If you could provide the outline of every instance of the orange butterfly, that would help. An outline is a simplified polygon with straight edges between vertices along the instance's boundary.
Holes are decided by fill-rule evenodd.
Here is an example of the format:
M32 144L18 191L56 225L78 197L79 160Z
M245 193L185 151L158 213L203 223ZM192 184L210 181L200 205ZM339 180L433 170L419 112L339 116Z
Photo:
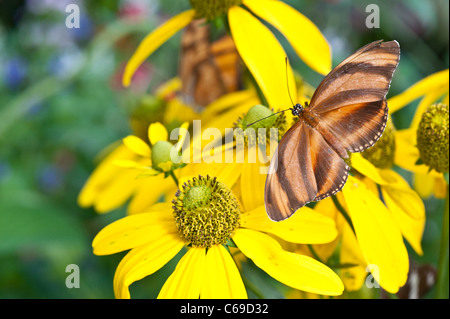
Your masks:
M206 106L224 94L238 90L240 85L240 60L237 50L231 37L226 35L211 44L210 37L210 30L209 26L204 19L196 20L189 24L184 33L181 42L182 49L180 63L180 76L182 83L182 97L185 102L193 106Z
M370 147L379 139L385 128L388 115L386 96L389 89L393 74L398 64L400 56L400 48L397 41L386 42L378 41L365 46L343 61L324 78L313 95L308 108L296 103L292 110L293 115L298 116L300 120L288 130L280 142L270 165L265 187L265 207L269 218L274 221L281 221L291 216L297 210L311 201L317 201L335 194L342 189L347 179L350 168L343 159L349 157L347 152L361 152Z

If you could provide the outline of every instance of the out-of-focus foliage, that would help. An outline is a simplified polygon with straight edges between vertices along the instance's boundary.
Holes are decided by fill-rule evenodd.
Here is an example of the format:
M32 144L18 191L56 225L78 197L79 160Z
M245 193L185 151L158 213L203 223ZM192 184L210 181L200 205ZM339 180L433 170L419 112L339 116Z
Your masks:
M94 257L91 247L92 238L103 226L125 215L124 209L105 215L98 215L92 210L83 210L77 206L76 199L80 189L95 166L94 160L105 147L130 133L129 115L140 99L164 81L176 75L180 38L179 33L162 46L139 70L130 89L123 89L120 81L124 65L144 35L172 15L190 7L189 1L125 0L121 1L45 0L0 1L0 298L113 298L112 282L113 272L122 256ZM389 96L394 96L429 74L448 68L449 52L448 0L423 1L415 0L379 1L381 29L368 29L365 24L367 5L375 1L325 0L285 0L315 22L333 48L334 65L363 45L377 39L396 40L401 44L403 54ZM427 221L423 242L424 256L418 256L410 249L412 260L437 265L442 216L442 202L432 198L425 201L427 209ZM176 262L171 262L152 277L142 280L138 287L132 287L136 297L155 297ZM323 78L309 69L296 56L290 47L287 52L295 69L315 87ZM81 288L69 290L65 284L68 264L78 264L81 270ZM65 22L67 15L66 6L73 3L80 7L80 29L67 29ZM399 129L407 128L413 115L414 108L405 108L395 114L394 119ZM267 297L280 297L279 292L270 290L271 286L257 278L259 274L246 265L244 270L260 284ZM358 297L380 297L374 290L362 292ZM273 29L284 46L288 48L288 42Z

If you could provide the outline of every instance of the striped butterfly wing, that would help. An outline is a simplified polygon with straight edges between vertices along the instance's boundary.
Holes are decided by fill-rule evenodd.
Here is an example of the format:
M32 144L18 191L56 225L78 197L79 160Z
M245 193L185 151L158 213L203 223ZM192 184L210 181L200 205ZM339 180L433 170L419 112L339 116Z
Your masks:
M309 110L317 122L317 127L312 127L301 118L282 138L270 166L265 188L265 201L267 214L273 221L280 221L289 217L298 209L311 201L317 201L335 194L342 189L348 177L349 167L337 152L340 147L351 152L359 152L373 145L381 135L386 125L388 112L386 97L393 74L399 62L400 52L399 44L395 41L387 42L378 41L365 46L343 61L324 78L311 99ZM332 143L339 143L338 147Z
M265 187L265 201L266 211L270 219L274 221L281 221L291 216L297 209L314 200L319 200L321 196L330 196L342 188L347 178L349 169L347 165L318 132L303 121L299 121L285 134L276 151L270 165Z
M377 41L365 46L338 65L321 83L315 92L311 100L310 109L318 118L321 127L335 136L346 150L352 152L360 152L374 145L383 132L387 122L388 110L386 98L394 72L399 62L400 54L400 48L398 42L394 41L386 42Z
M187 26L183 34L181 42L181 55L179 69L179 73L182 84L181 95L184 101L189 104L200 108L206 106L224 94L235 91L240 87L240 63L238 53L233 41L230 36L225 36L211 43L209 26L203 18L192 22Z

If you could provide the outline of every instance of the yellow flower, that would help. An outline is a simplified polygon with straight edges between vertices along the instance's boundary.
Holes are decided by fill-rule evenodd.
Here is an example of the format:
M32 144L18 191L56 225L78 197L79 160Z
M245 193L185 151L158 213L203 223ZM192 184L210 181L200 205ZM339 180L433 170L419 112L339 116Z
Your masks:
M135 134L111 145L104 151L109 153L98 165L85 184L78 197L78 202L81 207L88 207L93 206L96 211L100 213L108 212L119 207L131 198L128 208L129 215L140 212L156 202L161 196L174 191L174 183L169 179L165 179L163 175L151 176L160 173L152 167L151 155L148 144L155 144L160 139L166 140L168 134L165 128L158 124L153 125L152 143L149 136L149 123L141 116L135 119L140 122L132 126L137 130ZM254 89L246 89L246 90L230 93L223 96L209 105L201 115L195 114L190 107L186 106L177 98L167 101L163 114L159 117L167 127L182 120L191 122L196 117L201 119L202 132L208 128L220 128L221 133L225 134L225 127L230 127L237 118L244 113L252 106L260 101ZM178 177L187 175L191 176L197 174L213 174L219 177L225 176L224 182L230 186L236 180L226 173L234 168L219 164L202 164L191 164L184 168ZM165 99L179 89L181 82L176 78L167 82L156 91L156 98ZM199 141L202 149L208 141L202 139L202 134L193 137L193 141ZM159 169L167 171L168 167L161 163ZM190 142L192 148L197 142ZM144 111L148 108L144 104Z
M347 221L330 197L317 203L314 209L326 216L335 220L340 236L333 241L324 245L313 245L313 248L322 261L326 261L333 253L338 246L340 250L340 265L355 265L341 269L341 276L347 291L359 290L363 284L368 272L372 271L373 276L382 287L389 292L394 293L406 282L409 267L408 254L402 238L405 238L418 254L422 255L421 241L425 223L425 210L421 199L397 173L388 169L377 169L359 154L352 154L352 167L358 169L366 176L355 177L350 176L342 192L338 193L337 198L340 204L348 214ZM249 164L242 170L241 189L252 189L251 193L243 201L243 207L253 207L263 204L265 176L258 173L257 164ZM292 217L303 214L310 209L304 206ZM303 248L295 247L293 251L307 253ZM378 186L382 194L384 202L380 199ZM368 265L376 266L376 268L367 268Z
M321 201L317 205L320 212L324 212L322 203L331 202L331 206L325 209L326 216L335 219L341 234L340 238L330 244L323 245L319 248L321 257L330 256L341 239L341 264L347 264L358 265L342 271L344 283L348 291L360 289L368 272L367 265L377 265L376 269L371 269L375 278L385 290L394 293L406 282L409 266L407 250L403 242L404 237L418 254L422 254L421 241L425 223L425 210L422 200L401 176L389 168L380 169L374 166L360 154L352 154L352 167L358 171L357 177L350 177L342 192L338 196L339 200L348 213L349 224L339 212L331 199ZM256 163L249 162L248 153L252 152L247 148L243 162L237 163L236 159L241 155L235 153L233 163L225 164L217 164L222 170L223 178L235 183L241 191L249 192L242 199L242 206L246 211L253 210L264 205L264 191L266 175L261 173L261 169L265 164L258 160L263 157L258 156ZM293 216L302 215L309 207L303 207ZM275 225L268 220L263 209L261 213L269 224ZM355 232L349 227L351 223L354 227ZM184 170L189 171L190 164ZM232 149L226 149L225 154Z
M172 153L171 155L172 150L176 151L176 156L180 152L184 142L188 134L188 122L183 123L180 127L178 142L174 145L170 142L168 140L169 135L165 127L161 123L157 122L150 125L148 129L148 137L151 147L138 137L133 135L131 135L123 139L123 143L133 152L139 156L151 160L152 165L143 165L141 160L119 160L114 163L125 168L132 168L140 170L142 172L138 176L155 176L161 173L168 173L180 167L183 163L173 163L171 159Z
M343 204L347 209L353 225L357 242L363 257L367 265L373 265L377 267L376 271L371 270L372 274L381 286L389 292L394 293L405 284L409 268L408 254L402 238L405 238L419 255L423 254L421 246L421 242L425 224L425 208L421 199L417 194L399 174L389 169L378 169L358 154L353 154L352 159L352 167L365 176L359 178L351 177L343 190ZM341 258L341 263L351 263L345 253ZM346 240L352 240L351 233ZM359 267L359 271L366 271L365 266L363 270ZM359 256L353 263L358 263ZM349 252L354 255L357 250ZM379 198L381 193L383 201Z
M118 207L131 197L132 199L127 211L132 214L153 204L168 191L172 192L176 188L174 182L164 178L179 166L174 166L170 160L170 151L173 145L167 141L168 134L165 128L160 122L149 125L148 136L152 148L139 137L132 135L126 137L118 147L101 162L86 183L79 195L78 202L81 207L88 207L92 205L100 213L107 212ZM184 123L181 127L186 130L188 123ZM179 140L183 142L184 136Z
M78 204L82 207L88 207L93 206L98 213L106 213L119 207L131 198L128 208L128 213L133 214L151 206L163 195L168 192L172 193L176 187L171 179L165 179L163 175L150 176L146 178L136 178L145 171L150 175L159 171L149 169L152 164L150 147L146 144L150 142L149 137L156 144L157 140L162 139L167 133L160 125L156 125L152 134L148 137L148 124L144 121L136 126L138 136L131 136L113 144L108 148L109 154L100 162L83 187L78 197ZM193 118L194 114L188 106L184 105L177 99L171 99L166 103L164 112L159 116L166 125L171 125L180 119L189 120ZM163 100L180 86L179 80L173 79L156 91L156 98ZM163 164L156 169L163 170L168 167ZM147 125L145 130L147 134L143 134L143 125Z
M194 9L188 10L173 17L150 34L141 42L136 51L128 62L123 78L123 85L128 86L134 73L142 62L146 59L170 37L190 23L193 19L205 17L212 19L226 12L231 34L237 49L242 59L250 71L268 102L269 106L273 108L280 108L290 104L289 98L286 93L286 75L285 60L286 54L274 35L257 17L261 18L279 30L287 39L301 59L314 70L325 75L331 70L331 51L327 42L319 30L310 20L288 5L280 1L274 0L246 0L198 1L190 0ZM288 66L288 80L291 85L295 81L290 66ZM244 4L245 9L239 5Z
M445 198L447 191L447 184L442 174L432 170L430 172L428 166L418 163L420 156L417 146L417 131L422 115L429 106L440 101L448 105L449 101L449 70L444 70L431 75L413 85L404 92L388 100L388 103L391 113L395 112L406 106L411 102L421 97L422 99L419 104L409 128L402 130L396 131L396 149L395 164L405 169L414 173L414 186L417 191L423 198L427 198L432 194L439 198Z
M130 298L129 286L134 282L154 273L168 262L186 246L187 251L178 263L174 271L166 281L157 298L246 298L247 294L241 275L229 251L230 246L238 249L269 275L281 282L296 289L327 295L340 295L344 289L340 279L331 269L312 258L284 250L273 236L297 243L324 243L333 240L337 234L333 220L308 209L285 222L277 223L270 222L265 215L264 205L249 211L242 211L236 196L229 187L214 178L200 177L189 180L177 193L173 203L159 203L143 213L128 216L109 225L99 232L93 242L94 253L98 255L111 254L131 249L120 263L116 271L114 281L114 290L117 298ZM248 196L251 190L242 190L241 197Z

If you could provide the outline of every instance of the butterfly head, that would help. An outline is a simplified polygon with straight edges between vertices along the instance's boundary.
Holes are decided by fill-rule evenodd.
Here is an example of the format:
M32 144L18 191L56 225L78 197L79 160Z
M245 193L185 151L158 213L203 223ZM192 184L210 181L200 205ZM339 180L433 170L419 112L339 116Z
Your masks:
M292 114L295 116L301 116L299 115L303 112L304 108L301 104L298 103L294 105L292 109Z

